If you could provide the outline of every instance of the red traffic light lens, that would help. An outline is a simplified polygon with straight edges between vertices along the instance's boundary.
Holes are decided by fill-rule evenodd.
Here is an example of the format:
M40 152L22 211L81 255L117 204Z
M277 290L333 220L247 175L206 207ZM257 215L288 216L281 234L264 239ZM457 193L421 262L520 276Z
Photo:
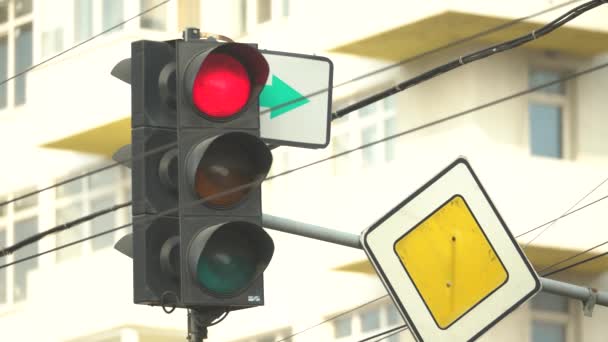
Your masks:
M209 116L217 118L227 118L239 112L245 105L249 99L251 88L251 82L248 72L241 62L230 55L222 53L213 53L208 56L202 64L195 78L192 90L192 99L195 106L203 113Z

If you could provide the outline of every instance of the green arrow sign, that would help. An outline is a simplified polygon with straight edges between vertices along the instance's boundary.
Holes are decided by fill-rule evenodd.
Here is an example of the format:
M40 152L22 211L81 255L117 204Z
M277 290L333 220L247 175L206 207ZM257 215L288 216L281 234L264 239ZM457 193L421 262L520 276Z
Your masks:
M271 85L266 85L261 92L259 99L260 106L272 108L287 103L288 104L275 109L271 109L270 118L272 119L310 102L307 98L302 98L302 95L279 78L273 74L272 78ZM300 98L302 100L294 101ZM293 100L294 102L288 103Z

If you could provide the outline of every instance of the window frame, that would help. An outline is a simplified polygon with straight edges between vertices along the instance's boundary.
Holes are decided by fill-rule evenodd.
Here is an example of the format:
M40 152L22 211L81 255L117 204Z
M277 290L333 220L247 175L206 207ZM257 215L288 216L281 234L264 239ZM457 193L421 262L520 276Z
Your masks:
M0 227L5 233L5 245L1 247L9 246L15 243L15 226L16 222L36 218L37 222L35 232L40 232L40 196L36 193L36 204L25 208L17 208L14 201L5 205L5 211L4 215L0 216ZM15 289L15 267L4 268L5 274L5 301L0 304L0 315L5 312L9 312L20 308L28 299L27 295L22 299L15 301L15 297L14 293ZM6 199L11 200L23 194L37 189L34 188L27 188L16 192L10 193L5 196L0 196L3 200ZM10 263L16 260L14 253L1 258L4 263ZM40 261L38 261L34 270L41 267ZM35 242L39 252L42 244Z
M91 185L91 176L77 180L82 187L80 192L59 197L58 198L55 190L54 205L55 210L66 207L74 203L81 202L82 204L83 213L92 213L92 202L110 196L114 198L114 205L128 201L130 190L130 170L122 170L125 168L114 168L101 172L115 172L116 175L112 182L98 186ZM77 258L93 254L98 251L107 250L109 247L95 249L91 240L79 245L80 249ZM114 217L114 222L112 227L107 227L108 230L132 221L129 214L114 211L105 215L112 214ZM88 237L94 234L91 220L81 224L80 228L84 235L78 238ZM125 234L118 231L110 234L114 237L111 246ZM55 264L61 264L74 258L68 258L60 260L57 253L55 253ZM56 237L55 242L56 247L68 242L64 241L60 243ZM104 166L100 165L94 165L89 168L84 169L96 169ZM59 222L55 217L55 224L58 225L65 222Z
M576 328L575 316L577 312L576 306L572 300L566 298L567 304L567 308L566 312L561 312L538 309L533 307L533 303L534 297L529 302L528 306L530 311L530 329L529 336L530 342L535 342L532 338L532 334L534 322L538 322L564 325L565 329L565 342L575 342L579 340L576 335L578 334ZM542 293L538 294L542 296Z
M34 12L36 10L35 1L31 12L16 18L15 16L15 0L7 0L8 8L8 18L7 22L0 24L0 37L7 37L7 54L6 67L7 77L12 77L17 74L15 57L16 49L16 29L25 25L30 24L32 25L32 66L34 62L35 53L34 49L36 32L33 24ZM26 80L25 95L25 103L21 104L16 104L16 81L5 83L6 91L6 105L4 108L0 108L0 116L6 112L9 113L14 109L20 108L27 104L27 82ZM25 74L19 77L27 77L27 74Z
M576 80L569 80L564 83L564 94L554 94L542 92L542 89L528 94L527 101L526 114L524 122L524 142L528 152L531 157L545 158L551 158L546 156L532 154L531 147L530 104L535 103L545 105L559 106L561 109L561 158L552 158L559 160L571 160L576 157L575 153L576 149L575 142L576 123L574 109L576 106L575 100ZM530 75L534 70L554 72L563 75L567 75L577 69L577 64L575 60L562 58L554 59L543 56L532 56L528 64L526 79L526 84L530 86Z
M346 150L363 145L363 132L367 129L374 127L376 131L374 141L382 138L388 136L386 122L392 120L396 126L399 122L398 117L398 99L389 97L377 102L373 104L376 108L373 112L362 115L361 109L350 113L346 116L339 119L332 125L332 137L330 143L331 148L327 149L334 155L345 150L345 149L337 149L334 143L335 139L340 137L349 136L345 139ZM376 150L374 163L366 165L364 152L360 151L341 158L345 158L350 161L337 161L337 158L332 161L332 173L337 176L343 175L338 169L348 168L353 169L370 169L394 161L396 159L396 142L392 140L393 146L393 155L392 159L388 159L387 145L383 144L376 145L368 148ZM366 94L372 93L379 89L385 89L385 87L379 87L361 92L349 96L334 102L333 108L342 108L355 102ZM387 109L385 104L392 101L392 108ZM396 128L393 132L398 131Z
M368 305L364 308L360 308L346 315L339 317L343 319L350 318L351 328L351 334L339 337L336 337L335 323L338 319L333 319L341 313L337 313L325 318L329 320L332 319L331 332L331 339L340 342L364 339L390 329L395 328L403 324L401 316L398 309L395 307L398 317L397 323L390 324L389 311L394 304L390 299ZM379 310L379 328L373 330L363 331L363 323L362 318L363 314L375 310ZM401 340L400 336L401 332L397 332L388 340L392 342ZM384 338L386 341L387 337Z

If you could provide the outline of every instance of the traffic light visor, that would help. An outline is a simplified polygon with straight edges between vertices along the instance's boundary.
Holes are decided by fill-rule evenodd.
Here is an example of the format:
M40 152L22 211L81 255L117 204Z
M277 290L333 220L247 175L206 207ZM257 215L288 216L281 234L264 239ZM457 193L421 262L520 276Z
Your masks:
M256 182L262 181L268 172L272 163L272 156L268 148L258 137L242 132L232 132L208 139L195 146L188 157L187 166L190 184L197 197L204 200L203 204L209 207L220 209L226 209L232 207L242 201L253 187L257 186Z
M188 253L191 273L197 283L206 291L216 295L228 297L237 295L248 288L251 283L263 272L271 260L274 250L274 245L269 235L260 227L251 223L238 221L218 225L204 229L196 236L191 245Z

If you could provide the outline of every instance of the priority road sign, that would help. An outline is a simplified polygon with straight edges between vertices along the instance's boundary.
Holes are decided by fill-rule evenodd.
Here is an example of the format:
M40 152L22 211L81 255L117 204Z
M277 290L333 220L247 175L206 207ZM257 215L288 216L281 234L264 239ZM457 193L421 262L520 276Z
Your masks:
M261 118L260 116L261 137L264 141L275 144L312 148L322 148L328 146L330 134L333 71L333 64L329 59L324 57L265 50L260 50L269 64L270 72L267 82L260 96Z
M469 341L474 340L541 289L540 279L523 253L474 173L470 164L461 157L361 234L361 240L365 251L417 341Z

